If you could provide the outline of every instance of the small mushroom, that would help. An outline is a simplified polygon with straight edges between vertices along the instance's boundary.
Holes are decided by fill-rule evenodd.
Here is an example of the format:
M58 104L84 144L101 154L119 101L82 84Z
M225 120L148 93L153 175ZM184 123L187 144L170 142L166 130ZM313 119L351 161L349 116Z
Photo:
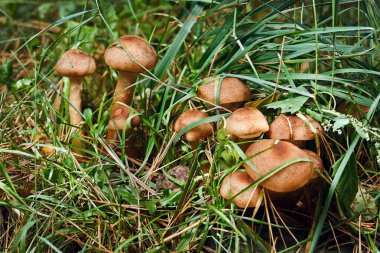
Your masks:
M304 141L313 140L315 139L315 135L312 130L311 127L300 118L294 115L286 115L282 114L276 118L269 126L268 137L271 139L276 139L289 141L298 146L302 146ZM306 119L309 121L316 131L316 134L320 134L323 130L321 125L317 121L310 117L311 116L306 115Z
M187 111L181 114L175 123L174 128L175 132L178 133L185 127L191 124L201 120L208 117L209 116L205 113L198 110L187 110ZM191 129L184 134L185 139L190 142L196 142L209 136L212 134L213 130L211 123L205 123Z
M313 164L313 172L311 176L311 180L318 178L320 174L322 174L324 169L323 167L323 163L320 157L314 152L309 150L303 149L304 153L305 151L311 160L312 160Z
M58 75L68 77L70 80L70 96L69 100L71 104L69 108L70 118L70 124L76 127L79 127L83 120L80 113L82 110L82 98L81 100L82 87L81 83L83 78L94 73L96 69L96 66L94 58L83 51L78 49L70 49L64 53L58 61L55 68ZM81 147L83 146L80 140L73 140L73 145L77 147ZM83 136L83 131L79 129L78 135ZM78 153L83 153L75 148L74 151Z
M258 109L250 107L242 108L235 110L226 121L226 129L228 133L241 139L246 139L255 138L259 136L264 132L268 132L269 128L267 121L265 117Z
M229 110L233 111L243 106L245 101L249 100L251 97L251 93L247 86L243 82L236 78L230 77L226 77L221 80L219 96L219 105ZM207 83L202 85L198 89L197 93L198 97L213 104L216 104L216 97L217 91L216 87L218 82L216 77L210 77L204 81L211 81Z
M122 104L130 105L132 101L134 89L134 83L136 82L138 74L146 72L146 70L152 70L156 65L158 58L154 48L144 39L140 37L132 35L127 35L121 37L110 45L110 47L106 49L104 56L105 61L108 66L119 71L119 79L115 89L112 107L110 113L112 118L109 122L109 128L107 134L107 139L110 141L117 141L117 136L116 129L122 130L125 122L128 118L131 110Z
M310 73L310 66L311 68L310 62L304 62L300 64L300 73Z
M233 200L236 206L242 208L251 207L255 207L258 203L259 198L260 200L260 193L262 189L259 185L253 185L254 180L245 172L238 171L233 173L232 173L225 177L221 185L220 190L220 194L223 198L228 200L237 195ZM252 187L248 189L243 192L242 191L250 185L252 185Z
M40 144L46 144L51 145L50 139L46 134L42 133L39 134L38 134L33 138L33 142L36 143L38 142ZM39 150L42 154L46 156L50 156L50 155L54 154L55 150L53 148L46 146L39 148Z
M189 167L181 165L180 165L171 169L167 172L168 174L176 179L177 179L183 183L186 183L189 177ZM171 180L164 174L160 174L157 180L156 186L157 190L166 189L171 189L175 190L180 188L180 186L176 183Z
M251 144L245 153L250 162L254 165L258 172L255 172L247 163L243 164L249 174L255 181L283 165L291 163L261 183L262 186L272 191L279 192L290 192L298 189L304 186L309 180L313 171L313 162L304 161L292 162L296 159L309 159L309 155L296 146L288 142L275 140L262 140Z

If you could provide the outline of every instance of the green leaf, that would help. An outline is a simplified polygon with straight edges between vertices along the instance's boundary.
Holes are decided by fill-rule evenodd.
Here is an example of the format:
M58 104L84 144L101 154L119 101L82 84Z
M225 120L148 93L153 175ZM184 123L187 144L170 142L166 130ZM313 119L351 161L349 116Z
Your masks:
M9 83L12 73L12 65L10 59L8 58L5 62L5 63L0 65L0 84L1 82L5 83Z
M230 220L226 215L214 206L212 205L210 205L209 208L214 212L224 221L241 237L245 240L246 240L246 238L244 234L239 230L238 229Z
M61 251L49 241L45 238L43 237L37 236L39 239L47 245L53 250L58 253L64 253Z
M272 252L273 248L272 249L271 245L261 238L259 234L257 233L249 226L241 220L240 219L236 219L236 222L239 228L241 228L246 235L253 240L256 246L263 252Z
M281 113L289 113L293 114L299 111L306 102L308 99L308 97L304 97L300 96L298 97L292 98L274 102L266 106L267 108L276 109L281 109Z
M360 140L360 136L357 132L353 137L350 145L346 153L342 158L342 160L339 165L337 169L327 195L325 203L320 216L319 217L317 226L313 235L309 252L314 252L319 240L327 215L335 190L341 178L346 167L350 160L351 156L354 152L355 148ZM372 104L369 111L366 116L366 118L369 122L376 110L380 101L380 95L378 95Z
M86 108L83 113L83 114L86 124L91 126L92 124L92 114L93 114L91 109L90 108Z
M196 17L199 16L203 9L204 8L199 5L195 5L191 12L184 23L181 29L176 36L173 42L163 58L159 63L155 69L154 73L157 78L159 78L163 77L167 69L170 65L181 47L187 36L191 30L196 21Z
M28 220L27 220L25 224L19 231L16 236L12 247L14 252L26 252L26 248L27 242L26 244L27 235L28 231L38 222L38 219L33 219L36 217L30 216Z
M339 200L347 207L352 203L358 190L358 185L359 181L358 176L356 162L356 156L353 152L350 157L339 180L337 186L337 190L339 194ZM334 173L337 170L341 163L343 159L344 158L340 158L333 166Z
M128 239L124 241L116 248L115 253L122 251L123 249L127 249L127 245L128 247L130 243L131 243L136 239L140 237L146 236L147 234L143 233L145 234L141 234L135 235L133 236L128 238Z
M140 204L147 208L150 214L152 215L156 212L157 208L155 201L142 201Z
M12 84L11 87L14 90L21 90L19 89L30 87L33 82L32 79L30 79L24 78L26 79L21 79L17 81L18 82Z
M257 100L253 101L250 102L245 105L245 107L259 108L268 104L272 103L273 100L277 100L279 97L279 95L275 93L272 93L272 94L262 99Z
M344 116L342 117L337 118L336 117L335 122L333 126L333 131L335 131L349 124L350 123L349 119Z

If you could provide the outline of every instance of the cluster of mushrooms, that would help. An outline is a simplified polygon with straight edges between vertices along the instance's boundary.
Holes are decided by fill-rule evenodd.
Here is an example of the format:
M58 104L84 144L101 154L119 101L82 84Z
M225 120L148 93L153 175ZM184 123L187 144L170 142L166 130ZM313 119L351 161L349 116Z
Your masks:
M226 120L225 128L233 141L253 141L245 151L247 160L244 166L246 171L237 171L225 176L220 188L220 195L226 199L230 199L240 208L255 207L259 202L261 189L276 193L293 192L314 181L323 171L322 161L317 154L312 151L303 149L306 141L312 141L322 130L321 125L309 116L302 118L292 115L280 115L269 125L266 118L258 109L250 107L242 107L251 97L251 93L248 87L241 80L231 77L210 77L205 79L197 91L198 98L210 105L217 105L222 110L233 111ZM105 52L104 59L107 65L119 72L119 78L115 89L106 138L111 142L117 142L118 138L117 132L125 128L131 112L129 108L132 102L134 87L138 75L154 68L158 59L154 48L145 40L137 36L127 35L121 37L109 46ZM83 121L82 114L81 94L82 88L81 82L84 77L95 73L96 66L94 58L81 50L77 49L72 49L65 52L56 64L56 71L58 75L68 77L70 81L70 124L78 130L78 135L83 136L84 134L80 127ZM174 124L174 130L178 133L186 127L208 117L207 113L191 109L181 114ZM199 124L185 132L183 136L189 143L197 143L213 134L214 128L211 123ZM74 138L73 143L75 153L83 153L79 150L83 145L80 140ZM130 120L133 128L137 126L142 122L136 117ZM177 174L189 169L183 166L171 173ZM183 177L180 181L185 181L188 177ZM263 139L264 133L268 139ZM260 140L253 140L259 137Z
M307 141L313 141L322 131L321 125L311 117L307 116L301 118L295 115L280 115L269 125L266 118L258 109L250 107L242 107L251 96L250 90L243 82L236 78L226 77L220 83L218 100L220 107L233 111L226 120L225 128L233 141L253 142L247 147L241 146L242 150L246 148L245 153L247 160L244 166L245 170L233 172L225 177L220 188L220 194L224 199L229 199L237 206L241 208L254 207L261 203L260 196L262 189L266 189L268 193L275 197L285 193L294 192L315 181L323 171L323 165L319 156L311 150L302 149ZM200 110L188 110L181 114L175 123L174 128L177 133L187 126L209 116ZM205 123L197 126L184 133L184 138L189 142L198 142L213 133L213 124ZM218 79L214 77L212 81L200 86L197 92L199 98L211 104L216 104ZM265 134L268 139L254 140Z
M117 143L118 137L117 132L122 130L127 122L131 111L128 107L131 103L133 98L134 85L139 74L153 69L156 65L158 58L154 48L144 39L140 37L132 35L127 35L121 37L110 45L106 50L104 55L104 59L107 65L119 72L119 78L114 93L112 107L110 113L111 117L108 125L107 140L111 143ZM96 71L96 66L94 58L82 50L76 49L70 49L63 54L56 64L56 71L58 75L70 78L70 105L69 109L70 119L70 124L79 130L78 135L83 136L83 131L79 128L83 121L81 113L82 109L81 98L82 86L81 82L84 77L92 74ZM79 139L73 139L73 151L79 154L83 154L79 148L84 146ZM131 119L132 128L138 126L141 122L137 116Z

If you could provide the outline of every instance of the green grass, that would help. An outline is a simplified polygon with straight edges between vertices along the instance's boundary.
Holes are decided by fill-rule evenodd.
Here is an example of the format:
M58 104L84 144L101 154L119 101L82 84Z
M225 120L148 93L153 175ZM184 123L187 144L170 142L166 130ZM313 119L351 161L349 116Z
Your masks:
M0 251L9 252L247 252L281 252L343 250L362 252L378 252L380 246L378 222L380 143L379 119L380 81L380 5L375 1L300 1L290 0L258 1L110 1L97 0L79 1L0 1ZM247 158L238 146L227 138L223 126L228 114L211 107L196 97L196 90L203 78L215 75L237 77L246 82L254 95L250 105L260 108L270 122L281 112L307 114L320 121L326 130L320 140L320 150L326 171L318 196L312 198L302 207L281 208L272 205L266 196L263 200L265 205L255 210L241 210L219 196L219 187L224 177L242 166ZM107 143L105 136L117 73L104 64L103 52L115 39L124 34L136 34L149 40L159 54L159 63L153 71L141 75L136 86L132 109L142 120L142 126L132 134L144 147L144 156L139 159L128 158L124 144L115 152ZM55 75L54 66L63 51L77 46L96 57L97 71L83 84L84 157L74 156L70 140L77 137L68 121L69 81ZM173 122L188 107L205 109L210 117L201 122L213 122L217 129L212 137L198 144L196 149L180 137L186 130L174 136ZM177 191L156 191L157 176L177 165L187 165L190 169L189 180ZM359 189L366 198L360 211L349 207ZM369 112L358 120L348 113L359 106L370 107ZM41 132L51 137L51 144L32 141ZM56 154L46 156L41 152L44 145L54 149ZM301 63L310 63L309 71L300 72ZM125 143L128 134L120 133L121 143ZM336 112L342 105L346 111Z

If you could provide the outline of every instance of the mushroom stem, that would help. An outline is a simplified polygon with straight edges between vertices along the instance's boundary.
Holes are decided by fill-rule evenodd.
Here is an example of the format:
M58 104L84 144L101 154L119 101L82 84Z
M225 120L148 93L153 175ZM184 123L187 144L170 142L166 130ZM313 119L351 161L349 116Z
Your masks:
M70 124L76 127L79 127L83 120L83 119L80 113L78 113L82 111L82 99L81 101L82 86L81 81L82 83L82 78L80 77L71 77L70 80L70 101L71 105L69 106ZM83 145L80 140L76 139L72 141L73 145L79 147L83 147ZM78 135L83 137L83 130L79 129L78 131ZM81 154L84 152L74 149L74 152Z
M133 84L136 82L138 73L136 73L125 71L119 71L119 79L117 84L115 90L113 101L112 108L110 113L112 118L108 124L113 124L112 120L116 121L118 119L122 119L127 120L130 113L130 109L119 103L127 104L125 105L130 105L132 101L133 96L134 88ZM109 129L107 133L107 139L111 141L117 140L117 134L115 130L111 130ZM123 130L120 127L119 130Z

